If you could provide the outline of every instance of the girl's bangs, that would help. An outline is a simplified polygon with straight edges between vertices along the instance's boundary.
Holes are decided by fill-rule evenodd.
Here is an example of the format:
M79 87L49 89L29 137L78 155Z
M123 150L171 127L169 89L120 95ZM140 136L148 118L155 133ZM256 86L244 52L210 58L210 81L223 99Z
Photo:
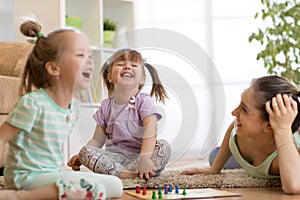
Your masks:
M131 51L126 51L115 59L114 62L123 61L129 60L134 62L141 63L142 63L142 57L140 53L134 50L129 50Z

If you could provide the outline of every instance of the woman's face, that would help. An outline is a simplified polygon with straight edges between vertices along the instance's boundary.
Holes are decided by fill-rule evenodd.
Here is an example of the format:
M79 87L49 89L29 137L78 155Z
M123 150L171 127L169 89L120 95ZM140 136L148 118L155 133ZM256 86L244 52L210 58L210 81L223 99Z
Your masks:
M232 115L236 117L236 130L238 135L245 136L252 136L261 135L264 129L264 124L268 122L262 120L260 116L261 116L261 111L256 108L255 105L256 101L255 96L255 92L254 92L252 87L250 87L244 91L241 96L241 101L237 108L236 108L232 111Z

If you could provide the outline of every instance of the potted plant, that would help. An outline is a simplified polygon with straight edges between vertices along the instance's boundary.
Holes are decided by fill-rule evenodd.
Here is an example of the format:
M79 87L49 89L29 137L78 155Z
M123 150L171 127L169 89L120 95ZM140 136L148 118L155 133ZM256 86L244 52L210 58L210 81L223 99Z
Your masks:
M110 47L110 49L113 45L113 40L115 35L116 27L116 22L110 19L104 19L104 47Z
M269 74L275 74L283 76L294 82L295 84L300 85L299 59L300 53L300 3L295 0L278 1L274 0L261 0L263 7L260 12L256 13L255 18L261 17L261 19L268 25L263 29L258 29L258 33L252 33L249 39L250 44L254 40L258 41L262 45L264 45L264 49L257 54L257 60L263 59L264 67L266 67Z

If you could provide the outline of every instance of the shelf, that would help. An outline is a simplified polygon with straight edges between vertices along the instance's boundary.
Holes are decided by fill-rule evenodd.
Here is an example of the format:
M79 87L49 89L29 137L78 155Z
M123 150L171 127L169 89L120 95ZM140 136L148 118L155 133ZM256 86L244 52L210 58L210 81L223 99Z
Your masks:
M99 76L100 70L103 64L116 50L115 48L106 48L102 47L103 43L103 24L104 18L109 18L117 22L117 34L123 31L132 30L134 27L134 0L90 0L86 1L80 0L45 0L41 1L33 0L14 0L14 15L15 21L20 21L20 17L33 16L41 23L44 34L47 34L58 28L66 26L66 16L71 17L75 17L81 20L82 24L81 30L89 39L93 50L92 54L95 65L95 71L92 77L92 82L90 90L84 91L82 93L85 101L89 102L96 100L95 102L98 103L107 95L104 91L103 83L99 80L101 76ZM27 38L22 35L19 30L19 24L16 24L15 30L16 34L16 41L26 42Z

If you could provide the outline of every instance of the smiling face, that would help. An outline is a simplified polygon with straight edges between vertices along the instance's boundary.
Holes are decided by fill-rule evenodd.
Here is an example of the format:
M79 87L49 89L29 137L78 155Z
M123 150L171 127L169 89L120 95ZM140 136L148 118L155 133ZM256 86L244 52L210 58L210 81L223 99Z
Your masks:
M68 38L65 46L62 57L59 63L60 69L60 80L68 87L72 88L76 93L76 91L88 88L90 84L92 72L93 72L94 68L93 60L91 58L91 51L88 40L84 35L75 32L71 32L65 37Z
M268 122L261 119L261 111L255 107L256 103L255 98L255 94L252 87L250 87L243 92L241 96L241 101L237 108L232 111L232 115L236 117L236 130L238 135L249 136L259 136L264 130Z
M136 90L138 89L144 84L145 78L144 70L142 61L141 57L135 57L133 52L129 52L116 59L112 64L112 66L107 75L107 78L110 84L111 83L114 87L115 90L118 86L121 89L125 89Z

